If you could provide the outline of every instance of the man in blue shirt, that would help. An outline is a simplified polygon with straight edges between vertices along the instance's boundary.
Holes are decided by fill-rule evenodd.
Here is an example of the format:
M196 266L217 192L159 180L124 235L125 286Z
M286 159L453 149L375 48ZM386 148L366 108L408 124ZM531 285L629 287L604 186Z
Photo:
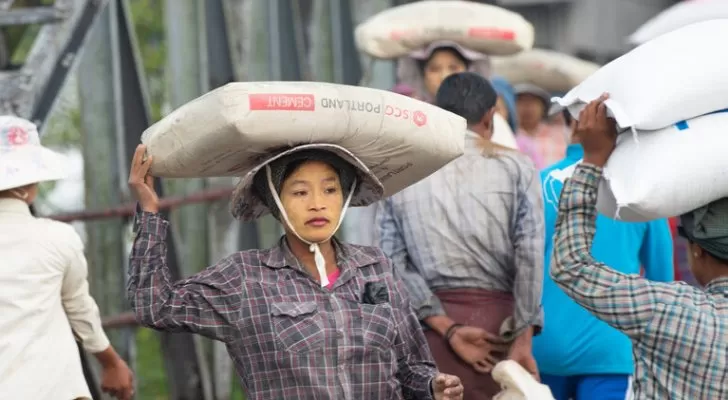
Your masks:
M553 238L558 210L558 203L565 179L569 177L583 157L583 150L576 137L572 137L572 144L568 147L565 159L541 171L544 201L546 242L545 249L543 304L545 323L541 335L533 338L533 354L537 361L543 383L549 386L556 400L624 400L630 391L630 379L634 368L631 343L625 335L595 317L568 297L550 278L549 270L553 246ZM625 273L639 274L642 266L648 279L658 281L672 281L674 277L672 240L667 220L659 220L646 223L634 223L617 221L603 215L598 215L596 235L593 244L592 253L596 259Z

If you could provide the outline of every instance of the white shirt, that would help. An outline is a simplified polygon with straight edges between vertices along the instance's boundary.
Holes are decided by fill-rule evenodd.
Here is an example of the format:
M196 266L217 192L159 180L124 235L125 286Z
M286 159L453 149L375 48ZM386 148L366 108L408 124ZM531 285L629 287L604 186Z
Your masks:
M109 342L102 328L98 307L90 294L87 279L87 266L80 237L69 224L32 217L26 203L13 199L0 199L0 399L50 399L67 400L91 397L83 375L80 358L74 339L74 332L89 353L98 353L108 348Z

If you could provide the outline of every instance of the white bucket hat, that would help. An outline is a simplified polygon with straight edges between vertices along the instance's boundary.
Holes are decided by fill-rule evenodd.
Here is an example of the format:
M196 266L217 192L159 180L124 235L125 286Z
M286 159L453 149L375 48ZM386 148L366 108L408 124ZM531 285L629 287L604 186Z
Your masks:
M67 178L67 169L66 160L64 156L42 146L36 126L31 122L15 116L0 116L0 191L18 188L30 184Z

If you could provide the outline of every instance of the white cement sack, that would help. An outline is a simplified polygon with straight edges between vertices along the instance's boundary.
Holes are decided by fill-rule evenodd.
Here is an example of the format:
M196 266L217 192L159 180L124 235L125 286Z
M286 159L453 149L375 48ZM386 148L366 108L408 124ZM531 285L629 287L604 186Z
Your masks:
M715 19L724 18L728 18L728 1L724 0L696 0L694 1L681 1L665 10L645 23L629 37L629 43L637 45L642 44L659 36L690 24Z
M728 47L725 42L728 37L728 20L713 20L690 25L668 33L642 45L601 68L562 98L553 99L562 106L568 107L575 119L585 104L597 98L604 92L610 93L610 97L605 104L621 128L632 128L638 130L653 130L665 128L678 122L728 107Z
M618 144L606 166L598 197L598 210L605 215L627 221L646 221L679 215L700 207L712 201L728 196L728 181L725 176L728 169L728 158L725 153L728 148L728 110L696 118L656 131L638 131L638 140L630 132L620 135Z
M313 82L248 82L228 84L182 106L146 130L141 141L148 146L148 154L154 157L152 174L163 177L207 177L242 176L275 151L302 144L327 143L342 146L359 158L381 181L388 196L429 175L463 153L466 124L463 118L429 104L387 91L368 88Z
M370 18L356 27L355 34L356 46L363 52L375 58L390 59L401 57L426 46L432 42L442 40L453 41L469 49L489 55L511 55L532 47L534 40L534 29L531 23L518 14L500 7L466 1L419 1L388 9Z
M515 136L506 120L499 114L495 114L493 122L493 135L491 139L492 142L508 148L514 149L518 149L518 147Z
M578 85L599 69L598 64L583 60L563 53L542 49L532 49L512 56L500 57L492 57L493 74L501 76L508 80L511 84L529 83L540 87L550 92L565 93Z

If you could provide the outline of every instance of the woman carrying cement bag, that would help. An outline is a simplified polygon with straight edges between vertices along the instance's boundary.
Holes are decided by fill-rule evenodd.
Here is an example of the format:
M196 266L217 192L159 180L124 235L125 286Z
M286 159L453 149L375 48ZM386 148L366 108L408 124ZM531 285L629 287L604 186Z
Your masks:
M592 74L599 69L599 65L566 54L544 49L530 49L512 56L498 57L492 57L492 63L493 73L504 77L512 84L530 83L553 93L565 93L572 89L586 79Z
M499 55L511 55L532 47L534 40L534 30L532 25L519 14L500 7L466 1L420 1L414 3L393 7L373 16L358 26L355 31L355 38L358 48L372 57L386 59L398 58L425 47L435 41L443 40L452 41L472 50L486 54Z
M288 119L272 109L266 111L279 120L274 128L272 119L253 125L241 119L231 123L233 112L223 106L205 115L206 102L217 97L251 109L247 95L228 97L210 93L165 118L189 123L188 114L207 118L197 126L199 143L215 132L228 130L229 138L204 145L186 141L189 160L201 160L196 164L178 164L180 170L167 169L176 150L139 146L132 162L129 185L139 202L136 236L131 256L128 297L140 323L157 330L197 333L225 343L247 394L252 399L462 399L463 387L456 376L438 374L417 319L409 305L401 280L393 275L391 262L378 248L348 245L333 237L350 205L364 206L417 181L423 170L437 169L458 155L464 141L464 120L434 107L425 109L427 121L445 130L434 142L448 155L435 156L436 151L427 148L427 130L391 138L413 120L400 123L407 108L388 114L383 110L403 103L369 103L364 88L360 107L344 110L342 117L324 107L322 117L311 114L299 117L288 102ZM218 147L233 153L242 147L259 153L239 152L237 172L243 176L233 195L231 209L234 217L248 221L270 212L283 224L286 234L273 249L238 252L199 273L178 283L170 282L165 255L169 223L161 217L151 177L158 155L164 163L157 170L178 174L225 172L226 168L197 168L218 153ZM318 110L322 101L340 103L332 93L323 98L311 93L293 105ZM318 141L320 136L332 141L333 129L339 129L339 143L349 143L351 147ZM172 121L167 121L181 140L190 134ZM381 109L367 118L354 115L371 109ZM248 111L242 118L256 120L255 111ZM161 130L155 130L154 137L163 135ZM295 92L295 83L285 93ZM279 108L279 96L272 103Z
M728 182L719 171L728 171L728 158L725 153L728 148L728 110L684 121L664 129L655 131L638 131L637 140L632 134L624 134L619 137L618 143L604 170L604 177L600 186L598 208L603 214L627 221L646 221L680 215L719 198L728 197Z
M575 118L587 102L594 100L603 92L610 92L610 98L605 103L611 116L615 118L620 129L631 128L635 130L653 130L665 128L678 122L728 107L728 48L725 44L725 39L728 35L728 19L719 19L689 25L659 37L640 46L603 67L563 97L555 100L563 107L568 107Z

